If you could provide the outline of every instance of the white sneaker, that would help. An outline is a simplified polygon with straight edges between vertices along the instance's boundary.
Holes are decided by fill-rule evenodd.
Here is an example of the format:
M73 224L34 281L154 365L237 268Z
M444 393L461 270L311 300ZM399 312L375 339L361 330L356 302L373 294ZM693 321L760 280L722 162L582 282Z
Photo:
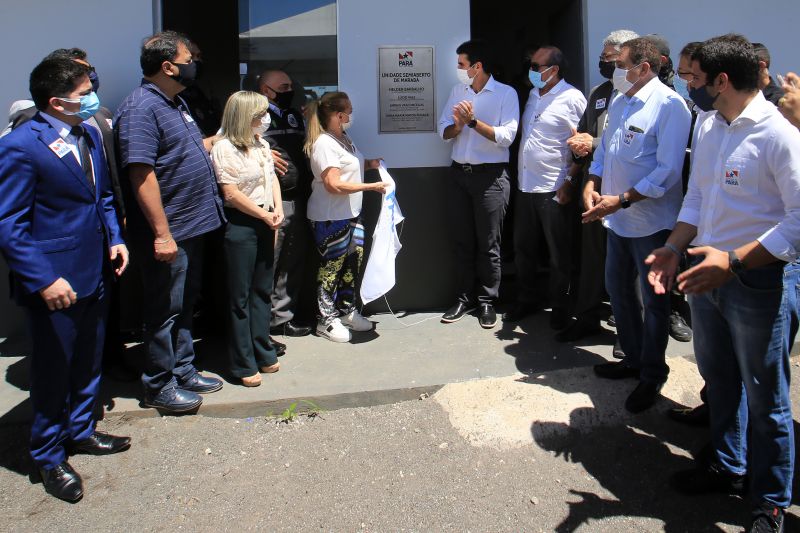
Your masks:
M318 336L325 338L333 342L338 342L343 343L351 341L351 333L342 323L338 317L329 324L325 325L319 322L316 328L316 332Z
M374 326L373 323L368 320L360 314L357 310L353 310L351 313L345 316L341 317L341 323L346 327L354 331L368 331L372 330Z

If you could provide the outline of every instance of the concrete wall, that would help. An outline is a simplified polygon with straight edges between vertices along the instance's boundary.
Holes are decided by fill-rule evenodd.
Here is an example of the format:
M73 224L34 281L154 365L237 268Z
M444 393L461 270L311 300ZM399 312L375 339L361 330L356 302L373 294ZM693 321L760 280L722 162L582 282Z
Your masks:
M433 45L435 49L435 69L436 111L437 119L453 85L457 82L455 48L470 37L469 0L409 0L402 2L377 2L373 0L338 0L338 35L339 85L351 98L357 118L351 131L352 137L366 157L384 157L390 168L446 166L450 164L450 148L434 133L378 134L378 70L377 50L380 45Z
M714 36L731 32L741 33L752 41L764 43L770 50L772 57L771 73L784 73L790 70L800 70L800 60L797 56L796 24L800 17L800 3L795 0L772 0L765 2L757 2L718 0L707 1L689 0L674 0L666 4L658 2L643 2L639 0L585 0L588 25L587 30L587 66L592 86L603 81L597 70L597 59L600 54L602 41L609 32L618 29L630 29L641 34L658 33L663 35L670 41L673 62L677 65L680 49L688 42L701 41Z

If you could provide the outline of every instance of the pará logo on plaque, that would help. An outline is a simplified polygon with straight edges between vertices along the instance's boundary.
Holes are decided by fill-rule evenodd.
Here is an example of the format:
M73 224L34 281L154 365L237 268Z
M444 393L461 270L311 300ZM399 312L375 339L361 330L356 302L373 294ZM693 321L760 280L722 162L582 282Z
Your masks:
M413 51L406 51L403 53L398 53L399 58L398 62L398 66L413 67Z

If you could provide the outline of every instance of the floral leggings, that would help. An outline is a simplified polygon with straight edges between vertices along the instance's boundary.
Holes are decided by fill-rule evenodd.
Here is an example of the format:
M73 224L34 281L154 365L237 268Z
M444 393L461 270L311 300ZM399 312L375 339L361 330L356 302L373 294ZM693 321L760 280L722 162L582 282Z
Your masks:
M348 314L356 308L356 285L364 253L364 229L359 220L355 219L332 221L310 221L316 247L321 257L317 280L317 303L320 323L326 326L339 316Z

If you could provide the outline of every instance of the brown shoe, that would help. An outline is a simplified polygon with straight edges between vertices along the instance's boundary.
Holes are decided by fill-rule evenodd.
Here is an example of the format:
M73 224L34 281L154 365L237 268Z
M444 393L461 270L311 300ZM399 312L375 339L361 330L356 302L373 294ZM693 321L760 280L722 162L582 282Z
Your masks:
M242 385L246 387L256 387L260 385L262 381L261 374L257 373L251 376L241 378Z
M263 373L274 373L279 371L280 367L280 362L277 362L273 364L272 365L260 367L260 372Z

